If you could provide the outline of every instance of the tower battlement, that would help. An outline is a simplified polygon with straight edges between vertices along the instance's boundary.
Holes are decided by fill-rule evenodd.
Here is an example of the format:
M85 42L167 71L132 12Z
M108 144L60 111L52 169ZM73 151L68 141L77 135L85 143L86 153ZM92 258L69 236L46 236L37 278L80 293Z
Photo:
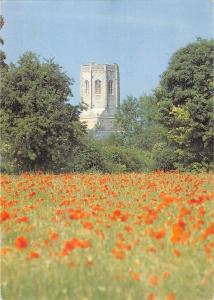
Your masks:
M103 130L112 130L113 128L114 115L116 111L120 104L120 85L119 66L116 64L111 65L107 64L101 64L92 63L85 65L81 65L80 82L80 89L81 103L87 106L87 110L82 112L80 116L80 120L87 122L88 129L92 129L97 127Z

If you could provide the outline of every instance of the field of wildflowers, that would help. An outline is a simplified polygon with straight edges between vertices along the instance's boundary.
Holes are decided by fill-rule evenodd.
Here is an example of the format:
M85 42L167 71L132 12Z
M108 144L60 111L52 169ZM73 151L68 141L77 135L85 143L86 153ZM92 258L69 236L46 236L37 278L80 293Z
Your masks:
M1 285L2 299L7 300L144 300L211 300L214 293L214 223L213 184L214 178L212 174L166 173L157 172L149 174L122 174L114 175L82 174L46 175L41 173L12 176L2 175L1 180L1 210L0 217L2 228L1 267Z

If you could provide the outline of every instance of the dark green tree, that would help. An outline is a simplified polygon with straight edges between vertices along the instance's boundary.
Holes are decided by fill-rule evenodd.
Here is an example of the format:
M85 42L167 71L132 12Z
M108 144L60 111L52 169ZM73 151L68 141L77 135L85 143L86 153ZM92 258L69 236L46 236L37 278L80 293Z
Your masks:
M5 63L6 55L5 55L4 51L0 50L0 72L3 73L1 72L7 69L7 64ZM0 31L4 25L4 19L2 15L0 15ZM4 45L4 41L0 36L0 45L4 46L2 45Z
M198 39L198 40L177 51L170 60L168 68L161 77L160 85L156 91L156 96L158 100L159 120L168 131L167 136L168 144L173 147L176 155L174 163L174 167L201 166L207 166L212 162L213 154L213 86L213 78L214 46L213 40Z
M72 94L70 86L74 83L53 60L49 60L41 61L36 54L29 52L23 55L19 60L17 64L11 64L7 72L2 76L1 87L1 132L3 151L2 155L13 165L16 170L39 170L60 171L66 167L67 161L73 149L79 142L79 137L85 134L85 129L79 120L80 109L71 105L68 100Z

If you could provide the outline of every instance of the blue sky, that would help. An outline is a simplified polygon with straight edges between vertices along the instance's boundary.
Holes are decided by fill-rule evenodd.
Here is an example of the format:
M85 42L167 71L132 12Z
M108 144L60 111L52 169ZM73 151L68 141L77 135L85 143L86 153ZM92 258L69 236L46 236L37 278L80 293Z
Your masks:
M29 50L37 53L42 58L55 58L55 62L62 66L69 76L75 79L75 83L72 88L74 96L71 102L76 105L79 101L79 81L80 65L91 62L112 64L110 63L119 63L121 80L121 101L128 95L138 96L151 93L154 88L158 85L160 74L166 70L171 55L179 48L185 46L189 43L195 41L197 37L208 38L213 37L213 1L207 0L102 0L38 1L3 0L1 10L5 18L5 25L2 31L2 35L5 41L4 50L7 56L7 62L16 62L20 55Z

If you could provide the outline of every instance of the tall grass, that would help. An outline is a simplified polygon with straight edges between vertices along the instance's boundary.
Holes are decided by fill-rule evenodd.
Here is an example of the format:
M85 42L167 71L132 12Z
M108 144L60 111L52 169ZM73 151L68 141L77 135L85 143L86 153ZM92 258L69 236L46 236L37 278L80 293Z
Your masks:
M214 232L213 175L204 173L196 175L187 173L179 174L178 172L168 173L157 172L148 174L89 175L79 174L54 175L34 174L23 174L19 176L2 176L1 181L2 190L1 207L2 236L1 283L2 299L7 300L137 300L211 300L213 293L213 277L214 273L213 262Z

